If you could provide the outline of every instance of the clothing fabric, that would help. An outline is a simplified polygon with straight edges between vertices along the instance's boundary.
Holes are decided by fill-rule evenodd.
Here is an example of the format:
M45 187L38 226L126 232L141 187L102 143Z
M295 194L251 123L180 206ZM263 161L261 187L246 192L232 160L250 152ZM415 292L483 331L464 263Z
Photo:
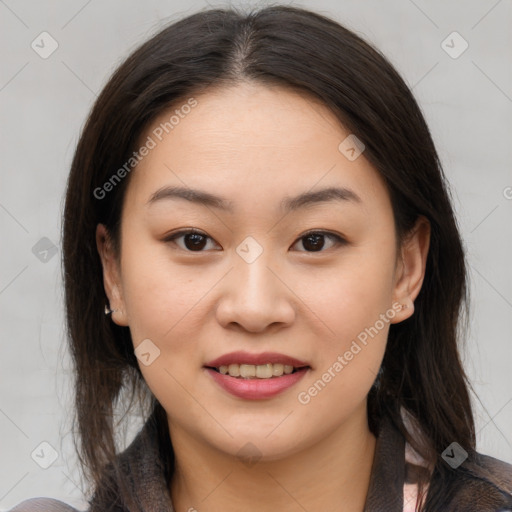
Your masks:
M414 512L417 490L414 478L418 468L425 467L424 462L406 442L401 432L395 428L389 418L383 418L379 428L369 488L364 512ZM439 512L499 512L512 511L512 465L491 457L477 453L474 462L464 462L461 467L466 466L471 471L460 471L460 482L455 491L443 498L443 505ZM175 512L164 474L155 420L151 416L128 448L119 455L126 473L134 503L143 512ZM23 501L9 512L80 512L62 502L47 498L35 498ZM111 494L96 495L90 500L88 512L136 512L120 501L115 492Z

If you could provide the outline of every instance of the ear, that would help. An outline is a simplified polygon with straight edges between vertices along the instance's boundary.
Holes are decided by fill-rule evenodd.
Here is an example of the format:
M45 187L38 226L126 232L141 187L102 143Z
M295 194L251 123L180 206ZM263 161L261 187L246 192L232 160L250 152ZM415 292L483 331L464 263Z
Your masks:
M397 259L397 263L395 271L394 296L394 300L406 306L399 311L391 322L398 323L413 315L414 311L414 301L418 295L421 289L425 275L426 264L430 242L430 235L431 231L429 222L424 216L420 216L412 230L407 235L403 242Z
M121 283L121 274L118 260L114 252L109 234L107 228L102 224L98 224L96 231L96 243L98 252L102 263L104 288L109 301L107 305L114 311L112 314L112 321L118 325L123 326L128 326L126 310Z

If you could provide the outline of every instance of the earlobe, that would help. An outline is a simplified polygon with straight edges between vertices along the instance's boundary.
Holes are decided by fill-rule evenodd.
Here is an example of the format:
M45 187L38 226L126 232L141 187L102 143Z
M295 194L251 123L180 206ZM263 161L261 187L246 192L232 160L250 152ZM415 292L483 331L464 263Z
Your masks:
M397 264L396 278L394 290L394 300L408 307L402 308L395 318L393 323L398 323L408 318L414 314L414 302L420 291L424 280L427 260L430 243L430 223L425 217L419 216L414 227L406 237L402 244Z
M96 244L102 265L103 273L103 281L105 292L108 298L109 303L97 306L104 308L105 315L110 315L113 322L121 326L128 326L120 278L120 271L118 261L113 249L107 228L102 224L98 224L96 231Z

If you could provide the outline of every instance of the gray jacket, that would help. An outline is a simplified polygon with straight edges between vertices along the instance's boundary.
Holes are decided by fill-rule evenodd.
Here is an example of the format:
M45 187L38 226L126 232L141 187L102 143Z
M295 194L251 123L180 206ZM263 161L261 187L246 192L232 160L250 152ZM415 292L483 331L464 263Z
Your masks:
M512 466L492 457L476 453L473 457L469 458L457 468L453 492L446 493L442 500L443 504L438 512L497 512L512 511ZM151 417L128 448L120 456L133 499L142 512L174 512L161 461L157 429ZM403 489L409 475L414 474L414 468L409 467L405 460L405 440L402 434L395 428L390 420L385 418L381 423L377 438L377 442L369 488L364 512L403 512L404 508ZM10 512L79 512L74 508L59 501L48 498L34 498L25 501L13 508ZM136 510L121 503L115 490L113 493L102 493L102 498L96 493L89 503L90 507L87 512L132 512ZM112 479L113 487L117 486L115 479Z

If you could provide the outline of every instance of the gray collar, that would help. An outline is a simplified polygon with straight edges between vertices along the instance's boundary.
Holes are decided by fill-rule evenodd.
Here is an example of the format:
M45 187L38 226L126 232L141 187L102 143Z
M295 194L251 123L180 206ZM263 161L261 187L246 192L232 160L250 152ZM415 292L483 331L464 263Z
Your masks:
M132 496L133 504L119 503L119 480L112 475L106 477L105 482L114 482L112 493L102 489L91 499L89 512L103 512L107 510L114 512L174 512L165 476L156 419L154 413L130 445L119 457L125 476L122 480L128 487L128 495ZM461 510L467 512L512 510L512 465L485 455L475 453L473 460L467 460L456 473L454 483L443 496L442 512ZM383 417L378 432L370 482L364 512L403 512L403 491L406 474L405 451L405 440L402 434L393 424L390 418Z

